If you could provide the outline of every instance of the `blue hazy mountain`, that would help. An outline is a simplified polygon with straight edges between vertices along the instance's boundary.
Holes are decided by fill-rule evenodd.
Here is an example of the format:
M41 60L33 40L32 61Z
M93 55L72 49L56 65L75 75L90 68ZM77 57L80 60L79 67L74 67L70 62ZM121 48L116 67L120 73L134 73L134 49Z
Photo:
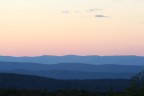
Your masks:
M27 57L18 57L4 56L0 56L0 61L19 62L32 62L37 63L50 64L65 63L79 63L94 64L113 64L128 65L144 65L144 56L80 56L74 55L58 56L53 56L45 55L43 56Z
M10 70L21 69L25 70L40 71L56 70L64 70L75 71L90 72L131 72L135 73L139 72L144 69L144 66L132 65L116 65L112 64L96 65L89 64L75 63L67 63L53 64L49 65L45 64L34 63L20 62L0 62L0 70Z
M87 72L75 71L61 70L57 70L41 71L36 71L24 70L20 69L22 70L10 70L0 71L0 72L7 73L15 73L20 74L33 75L46 77L58 79L67 80L68 78L68 80L72 79L70 80L76 79L80 80L87 79L129 79L137 73L120 72L119 73L117 72Z
M116 65L112 64L98 65L85 64L79 63L69 63L51 64L52 65L44 64L35 63L19 62L0 62L0 72L11 73L17 73L33 75L48 77L60 79L102 79L109 78L107 79L114 78L129 78L133 76L134 74L139 72L143 70L144 68L144 66L132 65Z

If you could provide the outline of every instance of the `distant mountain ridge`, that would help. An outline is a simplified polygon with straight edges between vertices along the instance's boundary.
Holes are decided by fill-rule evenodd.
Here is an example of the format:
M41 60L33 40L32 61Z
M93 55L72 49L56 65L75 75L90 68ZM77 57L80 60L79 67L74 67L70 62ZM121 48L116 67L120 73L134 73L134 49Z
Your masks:
M144 65L144 56L99 56L95 55L87 56L69 55L61 56L55 56L45 55L43 56L27 57L26 56L22 57L18 57L6 56L0 56L0 61L13 62L32 62L36 63L49 64L67 63L79 63L94 64L96 65L101 64L112 64L127 65Z
M128 72L130 73L126 72L121 73L119 72L120 73L112 72L86 72L76 71L60 70L56 70L42 71L38 71L22 70L6 70L4 71L0 71L0 72L5 73L15 73L20 74L31 75L40 76L52 78L66 80L76 80L91 79L129 79L137 73Z
M132 65L116 65L112 64L98 65L87 64L77 63L67 63L53 64L47 65L49 64L30 63L24 62L0 62L0 72L11 73L18 73L23 74L34 75L48 77L59 79L113 79L119 79L123 78L128 79L134 75L134 74L139 72L143 70L144 70L144 66Z
M57 70L65 70L74 71L89 72L131 72L135 73L139 72L144 69L144 66L132 65L116 65L112 64L98 65L87 64L77 63L67 63L53 64L49 65L45 64L34 63L22 62L0 62L0 70L9 70L22 69L26 70L39 71Z

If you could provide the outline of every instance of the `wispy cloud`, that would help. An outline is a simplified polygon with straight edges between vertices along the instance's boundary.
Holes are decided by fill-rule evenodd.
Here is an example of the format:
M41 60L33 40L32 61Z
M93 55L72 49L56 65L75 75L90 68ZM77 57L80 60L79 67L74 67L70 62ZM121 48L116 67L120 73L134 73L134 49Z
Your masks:
M95 15L95 17L100 18L110 17L108 16L107 16L99 14L100 15Z
M70 13L70 11L62 11L62 13Z
M71 11L65 10L61 12L63 13L81 13L90 12L94 12L99 10L103 10L102 9L96 8L90 8L92 9L80 10L75 10Z
M103 9L93 8L88 10L90 12L92 12L101 10Z
M95 11L101 10L103 9L94 8L90 8L92 9L82 10L70 10L72 11L66 10L60 12L67 14L72 13L72 14L75 13L80 15L81 16L88 16L92 15L97 18L103 18L110 17L102 14L98 14L96 15L94 14L98 12Z

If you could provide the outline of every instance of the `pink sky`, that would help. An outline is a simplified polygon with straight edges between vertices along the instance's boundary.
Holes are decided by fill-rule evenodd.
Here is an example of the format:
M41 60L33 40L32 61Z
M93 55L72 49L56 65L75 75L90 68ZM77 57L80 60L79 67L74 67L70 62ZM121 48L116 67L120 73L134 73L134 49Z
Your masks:
M24 56L47 55L66 55L70 54L83 55L144 55L144 42L143 44L144 38L144 1L140 0L78 0L80 1L72 0L74 1L68 0L2 0L0 3L0 55Z

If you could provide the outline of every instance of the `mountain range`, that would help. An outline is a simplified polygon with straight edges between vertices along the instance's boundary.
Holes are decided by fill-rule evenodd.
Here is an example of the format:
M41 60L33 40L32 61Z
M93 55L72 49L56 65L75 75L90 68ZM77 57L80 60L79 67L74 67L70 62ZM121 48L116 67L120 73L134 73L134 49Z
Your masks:
M0 61L13 62L32 62L36 63L49 64L67 63L78 63L93 64L97 65L100 64L112 64L127 65L144 65L144 56L99 56L95 55L89 56L84 56L72 55L58 56L45 55L41 56L27 57L26 56L22 57L4 56L0 56Z
M112 64L98 65L87 64L77 63L69 63L51 64L52 65L44 64L35 63L21 62L0 62L0 72L11 73L16 73L32 75L42 76L47 77L59 79L128 79L132 77L135 74L143 70L144 68L144 66L132 65L116 65Z
M5 89L9 88L18 89L42 89L50 91L54 91L66 89L74 89L79 90L94 91L103 92L107 91L111 88L112 88L116 91L121 91L128 87L130 83L130 78L134 76L135 76L135 74L140 72L144 70L144 57L140 56L81 56L70 55L66 56L48 56L26 57L16 57L4 56L0 56L0 88Z

